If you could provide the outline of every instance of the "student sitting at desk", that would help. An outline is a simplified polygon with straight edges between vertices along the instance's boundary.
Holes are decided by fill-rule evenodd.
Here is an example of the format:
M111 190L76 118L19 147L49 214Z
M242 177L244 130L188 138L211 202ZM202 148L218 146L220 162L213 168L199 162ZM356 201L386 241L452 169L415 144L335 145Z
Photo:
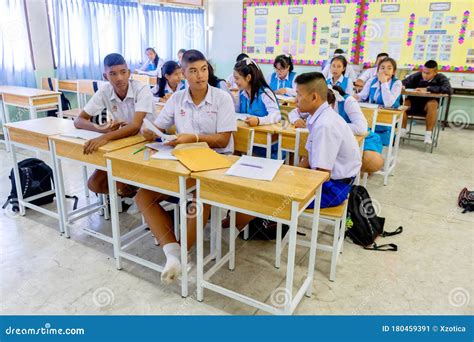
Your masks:
M161 73L161 69L164 63L164 60L160 58L154 48L149 47L145 51L147 58L147 59L142 65L136 72L143 74L146 74L150 76L156 76L160 78L162 76Z
M363 87L367 81L368 81L377 75L377 72L378 66L383 59L390 56L387 53L383 52L378 54L376 58L375 67L369 68L363 71L360 76L359 76L355 82L356 87Z
M237 89L238 87L235 81L234 75L233 71L227 78L226 80L227 84L227 87L230 89ZM245 58L249 58L248 54L242 53L238 55L235 62L237 63Z
M135 80L130 80L130 71L124 59L120 54L112 53L104 57L104 70L103 77L109 81L94 94L74 122L76 128L94 131L105 134L97 138L87 141L84 146L84 154L90 154L110 141L138 134L141 128L144 117L153 120L153 96L148 87ZM96 193L108 193L107 171L95 170L87 182L90 190ZM112 123L102 127L90 122L91 117L99 114L103 109L107 109L113 119ZM133 188L122 184L118 184L118 194L125 198L134 194Z
M285 54L279 55L275 58L273 65L275 72L268 76L266 80L272 90L277 94L282 95L295 96L295 81L296 74L293 70L294 68L291 55Z
M389 108L389 107L398 108L401 103L401 98L402 82L396 78L395 73L396 73L397 65L395 60L389 57L387 57L380 62L377 71L377 76L368 81L362 90L359 94L354 95L355 98L363 102L367 101L376 104ZM375 133L379 134L382 140L383 146L388 146L390 142L391 128L384 126L376 126Z
M327 85L338 85L343 89L346 94L352 95L353 91L353 87L352 80L348 77L344 75L347 68L347 61L345 57L341 55L333 57L330 64L331 76L330 78L327 78Z
M182 64L184 75L189 85L187 89L176 92L166 103L160 114L154 123L162 132L175 124L178 139L168 144L173 146L185 143L205 142L219 153L233 154L233 143L232 132L236 131L236 124L235 113L231 96L225 92L208 84L209 70L207 61L204 55L196 50L188 50L183 54ZM177 200L163 194L140 188L136 197L136 202L150 228L162 247L167 259L161 278L164 283L170 283L181 275L181 267L180 246L173 232L173 223L169 215L159 204L164 200L173 201ZM187 226L187 245L188 250L193 246L196 240L196 218L189 216ZM203 205L203 219L206 223L210 214L210 205ZM152 142L156 137L151 131L144 129L144 136Z
M183 54L187 51L186 50L182 48L178 50L177 55L177 62L181 67L182 58Z
M332 58L328 60L323 62L322 68L322 72L325 78L327 79L332 77L330 67L332 59L337 56L341 56L345 58L347 61L347 58L344 53L345 52L341 49L335 49L334 53ZM348 64L345 70L344 75L346 77L347 77L353 82L356 80L357 76L352 66L353 65Z
M161 71L162 77L157 79L157 85L153 87L151 91L154 95L160 99L160 102L164 102L175 92L181 90L185 88L185 83L183 79L182 70L180 66L177 62L173 61L167 61L163 66Z
M328 172L331 179L323 184L321 198L321 208L337 206L343 203L347 198L354 180L360 170L361 164L361 157L359 147L351 129L341 116L336 113L327 102L328 89L324 76L318 72L312 72L299 75L296 79L296 93L297 107L301 113L310 113L307 122L309 134L306 146L309 156L301 159L299 166ZM239 232L255 217L238 212L236 216L236 226ZM222 227L228 227L228 219L224 219ZM309 207L314 208L314 201Z
M417 92L422 93L433 93L452 94L452 89L449 80L444 74L438 73L438 66L437 62L433 60L429 60L424 65L422 71L417 72L409 76L402 81L404 87L413 89ZM428 144L432 144L432 132L435 126L438 112L439 100L433 98L408 96L406 99L404 104L410 108L407 111L404 115L401 135L403 136L405 133L407 122L407 113L417 115L426 115L426 130L424 142Z
M208 63L209 76L208 81L209 85L220 89L228 93L232 96L227 86L227 84L225 80L221 79L216 75L215 74L214 69L210 63Z

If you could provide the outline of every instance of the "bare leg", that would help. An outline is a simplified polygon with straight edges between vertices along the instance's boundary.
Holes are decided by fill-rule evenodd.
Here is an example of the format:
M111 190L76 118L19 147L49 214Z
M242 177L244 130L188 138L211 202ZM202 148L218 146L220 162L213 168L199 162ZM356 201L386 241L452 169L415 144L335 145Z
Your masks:
M384 164L384 160L382 156L382 155L375 151L364 151L363 153L362 164L362 168L361 168L363 172L372 173L378 171L382 168Z
M426 113L426 131L428 131L432 132L435 126L438 112L438 103L436 100L432 99L428 101L427 102L424 109Z
M407 111L410 109L411 105L411 101L408 99L407 98L404 102L404 106L406 106L409 108L404 112L402 122L402 128L406 128L407 124L408 117L407 116Z

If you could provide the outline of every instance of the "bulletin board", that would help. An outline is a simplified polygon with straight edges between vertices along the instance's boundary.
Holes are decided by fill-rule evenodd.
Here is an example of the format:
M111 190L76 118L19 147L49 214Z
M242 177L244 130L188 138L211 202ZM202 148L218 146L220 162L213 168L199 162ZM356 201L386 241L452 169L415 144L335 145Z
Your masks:
M296 64L305 65L319 65L331 55L336 48L342 48L353 63L357 41L357 34L361 18L361 0L287 0L283 1L244 2L243 15L243 33L242 50L259 63L272 63L276 55L283 54L291 54Z
M431 59L436 60L442 69L448 71L474 71L474 55L473 4L472 0L433 1L385 0L366 0L363 5L364 21L362 25L360 44L360 63L370 64L374 62L378 53L382 51L386 52L397 61L398 65L407 65L416 67Z

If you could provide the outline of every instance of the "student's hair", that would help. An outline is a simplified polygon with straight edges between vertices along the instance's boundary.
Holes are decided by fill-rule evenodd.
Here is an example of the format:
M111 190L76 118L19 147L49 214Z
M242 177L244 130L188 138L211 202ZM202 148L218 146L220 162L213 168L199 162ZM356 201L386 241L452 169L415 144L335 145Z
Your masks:
M251 105L255 97L255 96L262 87L265 91L269 91L273 93L265 79L265 78L261 70L254 61L249 58L245 58L235 64L234 69L240 75L244 77L251 75L251 79L250 82L251 86L250 103Z
M203 53L197 50L191 49L192 50L188 50L183 54L181 62L184 67L187 67L187 64L196 62L197 61L207 61L207 60Z
M295 79L295 83L299 85L305 85L310 92L315 92L323 99L327 98L328 89L325 78L323 74L319 72L310 72L304 73L298 75Z
M211 86L219 88L219 83L224 80L219 78L215 75L214 70L214 69L210 63L208 63L208 72L209 70L208 84Z
M281 54L283 55L278 55L275 59L273 65L275 67L279 64L284 68L289 67L289 72L292 72L294 68L291 55L287 55Z
M336 98L332 90L328 88L327 97L327 102L331 105L335 103L336 102ZM333 88L332 89L336 91L342 96L346 96L346 95L345 91L339 86L335 85L331 87Z
M434 60L429 60L425 62L424 66L427 68L432 69L436 69L436 70L438 69L438 65L436 61Z
M344 50L339 48L337 48L336 50L335 48L334 54L343 54L344 52Z
M158 78L158 89L157 96L160 97L164 97L165 93L165 89L167 82L165 75L170 75L176 70L181 68L181 66L176 62L171 60L164 63L161 69L161 78Z
M184 54L186 51L186 49L182 48L178 50L177 54L182 53Z
M237 62L238 62L244 59L245 58L249 58L249 56L248 55L244 53L241 53L237 56L236 61Z
M394 77L397 69L397 65L396 61L392 58L388 57L386 57L378 64L377 71L379 71L380 67L383 63L389 62L392 66L394 70L394 73L392 77Z
M381 57L389 57L389 54L384 52L379 53L376 57L376 60Z
M342 74L344 74L346 70L347 66L347 61L345 57L341 55L340 55L333 57L331 60L330 64L331 64L336 60L340 60L342 62L344 70L343 70Z
M153 63L155 67L155 69L158 65L159 57L157 53L154 48L150 47L149 47L147 48L146 48L145 52L152 51L155 55L155 59L154 57Z
M121 54L115 53L110 53L112 54L108 54L104 59L103 64L104 62L104 67L110 67L118 65L127 64L124 58Z

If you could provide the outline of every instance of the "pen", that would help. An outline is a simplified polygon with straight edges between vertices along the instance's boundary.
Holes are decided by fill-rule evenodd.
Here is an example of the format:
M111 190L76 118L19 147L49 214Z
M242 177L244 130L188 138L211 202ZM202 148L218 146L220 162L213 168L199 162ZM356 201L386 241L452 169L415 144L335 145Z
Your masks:
M132 155L134 155L142 151L146 148L146 146L142 146L144 147L139 148L132 153Z
M239 165L246 166L256 168L262 169L263 167L261 166L244 163L242 163Z

